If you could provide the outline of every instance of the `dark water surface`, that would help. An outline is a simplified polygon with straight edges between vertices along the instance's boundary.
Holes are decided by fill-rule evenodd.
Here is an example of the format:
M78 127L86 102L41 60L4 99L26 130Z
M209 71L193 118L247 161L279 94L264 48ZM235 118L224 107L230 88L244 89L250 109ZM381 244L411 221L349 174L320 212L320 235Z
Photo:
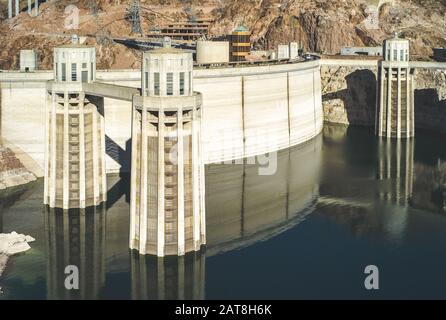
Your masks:
M446 150L445 137L417 132L417 139L388 142L380 140L369 129L327 126L319 137L303 145L279 153L277 172L274 176L259 176L257 165L211 165L206 168L207 250L180 258L164 258L142 257L128 250L129 218L129 177L109 176L108 202L104 206L80 212L73 211L66 214L43 207L43 180L0 195L0 232L15 231L31 235L37 239L27 253L12 258L0 282L5 294L0 294L0 299L164 299L234 299L367 298L446 298ZM70 263L80 268L80 291L69 291L64 288L64 267ZM379 290L369 291L364 288L364 267L375 264L379 269Z

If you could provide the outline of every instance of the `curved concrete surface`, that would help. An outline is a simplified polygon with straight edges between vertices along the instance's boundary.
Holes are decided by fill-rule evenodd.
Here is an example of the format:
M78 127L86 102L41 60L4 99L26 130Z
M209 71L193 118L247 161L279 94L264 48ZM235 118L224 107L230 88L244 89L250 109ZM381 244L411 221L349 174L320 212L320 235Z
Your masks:
M317 135L322 129L323 120L321 94L320 64L318 60L302 62L228 68L194 69L194 89L203 94L203 136L205 163L216 163L253 156L286 148L306 141ZM26 151L42 169L44 165L45 87L47 81L51 80L53 73L40 71L35 73L4 72L0 73L1 94L1 136L12 144ZM130 170L131 102L112 99L105 97L104 101L105 107L106 159L107 173ZM136 88L140 86L140 70L118 70L116 71L97 71L97 78L100 82Z

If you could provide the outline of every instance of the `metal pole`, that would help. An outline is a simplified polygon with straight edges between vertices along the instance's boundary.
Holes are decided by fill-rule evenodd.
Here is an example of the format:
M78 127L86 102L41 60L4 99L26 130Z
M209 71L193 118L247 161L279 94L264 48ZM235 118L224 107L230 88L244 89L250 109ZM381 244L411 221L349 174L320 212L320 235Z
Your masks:
M8 0L8 18L11 19L12 17L12 0Z

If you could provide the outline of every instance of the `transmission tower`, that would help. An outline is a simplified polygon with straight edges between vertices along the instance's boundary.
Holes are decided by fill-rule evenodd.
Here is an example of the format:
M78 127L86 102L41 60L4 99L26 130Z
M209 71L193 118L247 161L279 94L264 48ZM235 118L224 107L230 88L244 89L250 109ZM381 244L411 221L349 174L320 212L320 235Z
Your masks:
M133 0L133 2L127 7L126 12L126 18L132 25L132 33L137 33L142 34L141 24L140 17L141 9L139 0Z

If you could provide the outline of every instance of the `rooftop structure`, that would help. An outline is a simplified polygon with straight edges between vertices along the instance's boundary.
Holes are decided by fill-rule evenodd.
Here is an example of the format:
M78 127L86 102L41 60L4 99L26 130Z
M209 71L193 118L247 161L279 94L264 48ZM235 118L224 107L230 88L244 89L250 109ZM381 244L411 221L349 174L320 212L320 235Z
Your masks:
M156 30L152 30L148 35L150 37L169 37L175 40L194 41L202 37L207 37L209 32L209 28L212 20L208 19L197 19L193 21L182 21L170 23L166 25L160 27Z
M96 70L96 59L95 48L91 46L83 45L76 43L71 43L73 44L64 45L54 49L54 77L56 81L65 82L91 82L95 80Z

